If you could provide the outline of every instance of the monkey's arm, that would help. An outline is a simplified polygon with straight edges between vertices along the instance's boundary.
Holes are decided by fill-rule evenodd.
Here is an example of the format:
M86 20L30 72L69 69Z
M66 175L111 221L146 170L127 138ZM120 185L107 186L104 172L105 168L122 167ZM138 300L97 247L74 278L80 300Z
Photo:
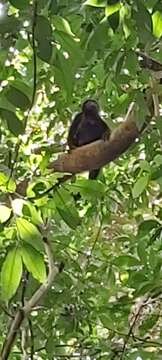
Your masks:
M80 114L77 114L72 122L72 123L69 130L67 141L68 145L70 149L73 149L78 146L77 141L77 134L78 128L82 119L82 113L78 113Z

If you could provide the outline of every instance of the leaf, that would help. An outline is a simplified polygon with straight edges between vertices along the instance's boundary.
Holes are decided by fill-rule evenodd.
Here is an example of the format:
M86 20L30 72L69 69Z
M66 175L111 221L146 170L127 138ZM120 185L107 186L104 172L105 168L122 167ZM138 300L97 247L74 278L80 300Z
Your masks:
M10 16L6 16L0 17L0 32L1 34L10 33L16 33L19 29L20 25L20 21L15 16L11 15Z
M10 4L16 8L21 9L19 10L23 10L29 6L29 0L9 0L10 3L12 3Z
M35 279L42 283L45 281L46 277L46 268L44 262L43 256L35 249L30 245L24 243L24 244L21 249L22 258L25 265L28 271L32 274Z
M15 86L10 86L8 90L6 92L6 96L9 101L16 107L21 108L23 110L25 110L29 108L30 104L30 102L27 96L22 92L14 87Z
M2 118L6 120L8 128L15 136L17 136L24 133L24 123L18 119L18 118L15 113L12 112L7 110L0 109L0 114Z
M67 20L62 17L58 15L53 15L52 20L53 18L54 25L56 29L56 30L61 31L71 36L74 36L74 34L71 30L70 26Z
M22 273L22 264L21 253L19 249L17 248L13 248L15 249L10 250L7 255L4 262L2 267L1 278L2 296L4 300L8 301L15 293L19 285L21 279Z
M48 63L50 63L50 60L52 56L52 49L53 51L52 47L51 42L44 38L42 38L42 40L38 42L38 55L40 58L42 60Z
M52 29L51 25L49 21L46 17L42 16L37 16L37 19L35 29L35 37L38 41L43 42L41 41L49 40L51 38L52 34Z
M8 220L11 214L11 209L6 206L2 205L0 205L0 223L3 223Z
M149 316L145 319L143 319L143 322L141 326L140 324L139 331L140 335L143 336L147 333L148 330L152 330L156 323L158 322L159 318L159 314L149 314Z
M134 267L135 266L140 265L140 264L139 260L135 257L128 255L124 255L122 256L123 255L119 256L113 261L113 265L114 264L120 267L128 268L132 266Z
M23 207L23 215L29 214L27 215L31 216L31 219L32 223L34 223L34 225L38 225L43 224L43 219L42 221L41 215L39 210L37 210L35 206L29 202L25 202L24 206Z
M117 4L111 5L106 6L105 11L105 15L108 17L115 13L115 12L119 11L122 5L120 2L115 3Z
M104 49L107 43L108 39L108 30L107 21L103 21L91 32L87 42L87 50L90 51L91 57L95 50L101 49Z
M150 234L151 230L158 229L160 227L160 223L156 220L146 220L142 222L141 222L138 229L138 237L140 237Z
M41 251L44 249L42 241L42 237L36 226L35 226L24 218L18 218L16 221L17 230L19 235L21 239L27 242L33 246L33 247L39 251Z
M59 213L62 218L66 223L69 227L75 230L77 226L79 226L81 222L80 218L78 216L74 216L74 215L71 210L71 209L66 208L68 209L61 208L56 206L57 209Z
M15 106L14 106L7 100L6 96L4 96L2 95L0 99L0 109L8 110L14 113L15 111Z
M73 204L73 200L71 196L67 190L63 189L58 189L56 193L54 195L54 200L56 208L62 218L67 224L67 225L73 229L77 229L76 228L79 224L80 226L81 220L76 209Z
M162 13L161 13L158 11L157 11L152 15L153 29L153 33L155 37L160 38L162 35Z
M136 182L132 190L132 195L134 199L140 196L142 193L147 187L149 179L149 175L147 173L146 175L139 178Z
M55 61L55 76L56 82L63 92L64 90L68 100L71 97L74 84L75 76L75 69L71 63L71 60L68 58L67 60L61 53L57 53L57 57Z
M107 1L101 0L88 0L86 1L85 1L83 5L87 5L97 7L105 7L107 5Z
M57 31L59 30L55 31L55 38L61 45L62 50L67 52L70 56L73 67L77 65L82 61L83 57L83 52L81 48L79 43L73 37L66 33L62 31ZM57 52L58 55L61 52Z
M66 189L67 188L74 193L76 193L80 192L83 196L88 197L95 198L95 199L103 196L105 192L105 185L102 183L98 181L86 179L79 179L81 180L77 180L76 182L69 185L65 185Z
M14 179L10 179L9 174L9 173L2 172L3 170L3 168L1 172L1 167L0 170L0 187L2 191L7 191L14 192L16 189L16 185L14 181L12 180Z

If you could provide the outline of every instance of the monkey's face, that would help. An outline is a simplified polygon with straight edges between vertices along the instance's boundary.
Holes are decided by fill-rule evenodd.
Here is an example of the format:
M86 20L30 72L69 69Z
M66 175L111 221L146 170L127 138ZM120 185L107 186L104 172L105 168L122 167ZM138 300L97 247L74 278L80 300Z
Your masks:
M99 110L99 106L97 102L94 100L86 100L83 104L83 105L82 109L84 113L98 114Z

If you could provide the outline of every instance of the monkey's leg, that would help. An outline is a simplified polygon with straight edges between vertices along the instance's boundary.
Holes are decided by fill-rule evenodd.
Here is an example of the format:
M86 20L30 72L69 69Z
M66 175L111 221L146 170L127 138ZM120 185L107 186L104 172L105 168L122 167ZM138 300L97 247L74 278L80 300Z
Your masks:
M100 170L101 169L95 169L89 172L89 179L96 179L98 177Z

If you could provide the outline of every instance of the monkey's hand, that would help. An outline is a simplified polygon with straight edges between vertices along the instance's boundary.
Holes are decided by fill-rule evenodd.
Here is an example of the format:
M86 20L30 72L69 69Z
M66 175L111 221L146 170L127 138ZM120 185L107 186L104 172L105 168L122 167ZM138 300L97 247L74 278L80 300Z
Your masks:
M110 134L110 130L108 129L103 133L102 138L102 140L107 141L109 140Z

